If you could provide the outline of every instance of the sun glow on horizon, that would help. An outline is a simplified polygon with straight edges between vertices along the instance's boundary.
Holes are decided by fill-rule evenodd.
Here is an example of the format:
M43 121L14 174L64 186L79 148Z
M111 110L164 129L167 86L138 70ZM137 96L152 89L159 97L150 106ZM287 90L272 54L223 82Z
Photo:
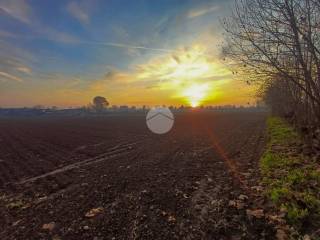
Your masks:
M90 80L84 78L73 80L72 84L66 85L54 92L55 99L50 104L59 106L63 105L72 106L76 106L77 102L85 104L91 101L92 97L98 95L105 96L114 105L132 105L141 106L146 105L150 106L165 105L179 106L183 105L187 106L196 107L203 105L226 104L235 104L234 97L240 91L236 90L236 94L232 82L232 75L228 69L215 57L211 57L207 54L205 46L198 45L187 49L178 49L175 53L152 57L150 61L139 64L133 65L131 71L124 71L117 69L111 69L101 78ZM53 98L51 94L49 99L46 95L42 96L42 102L48 102ZM61 82L65 83L69 80L67 78ZM238 97L242 102L247 102L247 100L243 100ZM64 99L68 99L67 104Z
M185 96L189 103L192 107L198 107L202 102L208 93L209 88L208 84L194 84L190 86L183 91L183 95Z
M226 78L231 74L219 62L219 60L209 57L206 51L206 47L201 45L196 45L191 48L178 51L174 54L169 54L160 58L157 58L145 65L140 65L138 69L139 69L138 79L144 80L155 79L161 80L156 85L155 89L165 92L166 91L172 94L170 97L174 101L186 104L193 107L197 107L205 102L211 101L216 94L211 91L212 89L226 81Z

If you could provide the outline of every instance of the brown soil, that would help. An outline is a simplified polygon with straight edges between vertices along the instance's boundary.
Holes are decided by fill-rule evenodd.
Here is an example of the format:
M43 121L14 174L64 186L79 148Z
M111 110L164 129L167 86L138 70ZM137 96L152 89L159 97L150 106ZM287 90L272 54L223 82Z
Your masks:
M254 214L261 201L258 184L259 178L258 161L264 145L265 115L260 113L187 113L176 115L174 128L167 135L155 135L147 129L144 115L136 115L75 118L66 118L0 119L0 185L1 189L0 202L0 239L92 239L96 240L107 239L274 239L274 229L261 214Z

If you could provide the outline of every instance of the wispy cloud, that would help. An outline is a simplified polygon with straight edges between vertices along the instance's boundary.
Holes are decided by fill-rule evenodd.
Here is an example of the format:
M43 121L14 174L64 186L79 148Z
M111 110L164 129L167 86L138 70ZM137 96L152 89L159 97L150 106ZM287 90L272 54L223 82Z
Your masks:
M29 76L32 72L31 68L23 66L18 67L17 68L16 67L17 71L27 74L29 74Z
M89 41L78 41L79 44L97 45L103 46L107 46L120 48L133 49L137 49L150 50L160 52L165 52L167 53L176 52L178 51L173 49L159 48L147 47L143 46L139 46L127 44L117 43L111 42L107 42Z
M45 26L38 21L34 21L37 19L33 15L33 8L24 0L0 0L0 9L11 16L29 25L34 33L27 35L21 35L0 30L0 37L8 38L27 39L40 39L69 44L76 44L102 46L120 48L124 48L128 50L128 54L135 55L139 55L139 50L146 50L158 52L169 53L176 52L176 50L171 49L151 47L121 43L84 40L65 32L58 31L49 27ZM81 0L83 1L72 1L67 4L66 8L72 17L85 24L90 23L90 14L95 7L96 3L95 1ZM112 30L118 35L125 39L129 37L128 32L124 28L116 27Z
M30 23L31 21L32 14L32 10L25 0L1 0L0 3L0 10L6 14L7 14L14 18L26 23Z
M125 72L116 69L112 69L101 79L96 82L97 86L108 85L111 83L134 84L138 83L149 84L147 83L156 84L166 84L167 81L171 84L174 82L178 84L185 84L189 82L199 81L202 82L223 80L230 77L230 72L223 67L218 61L212 59L205 54L206 47L194 46L190 48L183 48L157 56L142 64L132 65L131 71Z
M4 41L0 40L0 71L10 73L18 73L31 74L32 70L31 66L35 63L37 62L37 58L35 57L33 53L30 52L26 49L21 48L14 45L7 41Z
M188 12L187 17L190 18L194 18L202 16L213 12L219 10L219 6L215 6L207 7L206 5L206 7L195 9L192 10Z
M133 49L149 50L159 52L171 53L178 52L180 51L174 49L160 48L141 46L134 45L121 43L110 42L94 41L82 40L74 36L67 33L60 32L53 29L46 29L44 30L43 31L44 35L31 35L31 36L8 34L7 37L17 38L24 39L42 39L49 40L55 42L59 42L73 44L92 45L97 46L101 46L112 47L130 49L135 50Z
M23 80L21 78L8 73L0 71L0 77L6 79L15 81L19 82L23 82Z
M89 14L87 10L88 8L84 5L87 5L82 1L83 2L75 1L71 1L73 2L69 2L66 8L67 10L71 15L74 18L83 24L88 24L90 20Z
M32 31L29 35L21 35L3 30L0 30L0 38L10 38L33 39L40 39L40 38L58 42L65 43L73 43L77 41L77 38L68 33L59 31L44 25L39 21L33 13L34 12L31 5L27 1L23 0L0 0L0 15L2 12L5 14L28 25ZM84 17L81 18L84 20Z

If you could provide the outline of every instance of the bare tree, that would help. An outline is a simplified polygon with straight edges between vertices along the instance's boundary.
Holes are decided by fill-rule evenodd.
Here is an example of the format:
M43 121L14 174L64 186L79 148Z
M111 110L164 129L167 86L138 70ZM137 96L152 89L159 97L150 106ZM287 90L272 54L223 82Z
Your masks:
M226 33L227 43L223 53L238 64L238 71L241 73L245 72L250 82L254 81L261 85L270 99L271 95L277 94L282 94L291 99L289 102L294 102L300 106L293 111L302 110L307 116L304 121L320 124L320 12L320 7L319 0L236 0L235 9L231 17L224 21L224 26ZM277 104L287 104L289 103L271 101L273 107ZM281 81L276 84L275 81Z

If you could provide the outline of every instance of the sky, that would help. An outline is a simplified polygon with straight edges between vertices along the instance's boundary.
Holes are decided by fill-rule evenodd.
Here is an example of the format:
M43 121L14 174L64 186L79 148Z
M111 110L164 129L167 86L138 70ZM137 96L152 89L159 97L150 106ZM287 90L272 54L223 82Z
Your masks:
M229 15L232 7L232 0L105 0L64 0L54 1L32 0L0 0L0 107L29 107L37 105L65 107L75 107L87 105L96 96L104 96L112 105L147 106L164 105L186 106L240 104L244 105L254 101L252 89L233 75L227 63L221 59L220 48L223 41L223 31L220 23L221 19Z

